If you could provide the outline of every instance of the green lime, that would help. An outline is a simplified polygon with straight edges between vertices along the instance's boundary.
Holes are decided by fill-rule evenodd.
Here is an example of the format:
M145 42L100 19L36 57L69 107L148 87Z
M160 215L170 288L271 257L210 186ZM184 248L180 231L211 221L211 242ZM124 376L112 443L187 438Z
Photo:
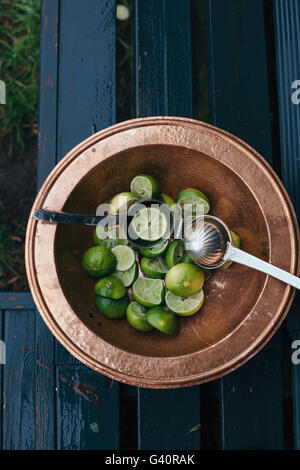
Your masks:
M131 221L130 226L138 238L147 241L155 241L161 239L165 235L168 225L167 219L165 214L159 209L154 207L146 207L136 212Z
M103 246L98 246L88 249L84 254L82 260L82 266L86 273L92 277L100 278L112 273L116 268L117 264L117 260L114 254L107 248Z
M109 250L118 245L127 245L127 240L124 231L119 227L115 227L111 226L109 227L105 227L101 225L98 225L94 233L94 241L96 245L101 245L106 246Z
M139 250L142 255L147 257L150 258L154 258L159 256L163 254L166 250L168 246L168 240L164 240L164 241L158 243L150 248L140 249Z
M120 279L126 287L130 287L137 278L138 274L138 266L136 262L134 264L129 270L125 271L115 271L115 273L113 275Z
M119 299L121 298L125 295L126 291L124 284L120 279L114 276L109 276L101 279L97 282L94 289L95 289L95 293L104 297L115 299Z
M138 302L147 307L151 307L160 305L164 299L164 288L163 281L159 279L154 279L148 278L138 277L136 281L134 282L132 290L134 297Z
M183 190L178 194L177 198L177 202L181 206L185 218L194 215L205 215L209 213L210 207L209 201L205 194L200 191L192 188L188 188Z
M111 250L114 255L116 256L117 260L117 270L120 271L126 271L130 269L133 265L135 261L135 253L133 249L127 246L123 245L117 245Z
M231 233L233 244L236 248L240 248L240 237L235 232L231 231ZM225 270L229 268L232 264L234 262L230 261L226 261L220 268L223 270Z
M177 334L178 330L178 322L173 312L164 310L162 307L153 307L148 310L146 314L146 318L148 322L155 328L164 333L171 335Z
M143 331L149 331L153 329L153 327L147 322L146 317L146 308L138 303L139 302L132 302L128 305L127 310L127 317L129 324L138 330Z
M125 296L119 299L113 299L100 296L96 296L96 305L99 311L104 315L109 318L114 319L118 319L123 318L126 314L127 307L129 303L129 298L127 294Z
M168 291L165 298L166 304L168 308L178 315L183 316L190 316L196 313L201 307L204 301L204 294L202 289L194 295L187 297L182 297L175 295L170 291Z
M175 216L179 215L179 211L176 203L175 202L169 195L162 193L161 195L161 199L169 206Z
M185 263L194 264L194 263L191 258L186 254L188 253L184 253L182 258L181 261L183 263Z
M149 277L155 279L164 278L169 269L167 264L164 258L163 257L151 258L143 257L140 262L142 271Z
M184 249L183 240L174 240L169 246L166 256L166 261L169 268L171 268L176 264L180 263L182 259L184 253Z
M202 288L204 281L204 275L201 269L192 264L186 263L181 263L172 267L168 272L165 279L167 289L169 290L174 294L180 296L189 296L199 292Z
M133 204L137 199L135 195L133 193L129 192L123 192L116 195L111 199L110 204L110 212L113 214L123 213L127 211L129 206Z
M135 194L139 199L154 199L159 197L160 191L159 184L157 180L153 177L145 174L141 174L134 177L132 181L130 186L131 192Z

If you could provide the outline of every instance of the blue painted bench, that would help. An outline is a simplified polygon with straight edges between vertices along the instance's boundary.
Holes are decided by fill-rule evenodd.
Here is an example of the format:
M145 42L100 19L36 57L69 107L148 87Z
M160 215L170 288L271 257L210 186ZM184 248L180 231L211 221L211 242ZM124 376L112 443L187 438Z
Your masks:
M123 448L156 449L265 449L300 448L300 368L291 364L291 340L300 339L299 295L286 322L264 350L237 371L215 382L181 390L154 390L140 389L120 384L90 370L67 353L53 337L36 311L30 293L0 293L0 330L7 345L7 364L1 367L1 440L3 449L114 449ZM193 16L189 0L134 0L135 39L135 94L132 98L136 116L163 115L186 116L206 120L239 136L259 151L274 167L281 176L300 217L300 138L299 134L300 106L291 103L292 83L299 78L300 9L298 0L200 0ZM38 180L40 185L54 166L72 147L92 133L116 122L116 92L115 65L116 43L115 2L104 0L42 0L39 150ZM201 84L193 82L193 69L200 66L202 79Z

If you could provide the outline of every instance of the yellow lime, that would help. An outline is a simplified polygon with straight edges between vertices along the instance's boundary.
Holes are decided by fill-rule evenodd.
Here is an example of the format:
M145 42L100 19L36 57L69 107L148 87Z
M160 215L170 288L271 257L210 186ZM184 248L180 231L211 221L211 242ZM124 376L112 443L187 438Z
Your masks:
M186 297L195 294L201 290L204 282L204 275L201 269L192 264L186 263L179 263L172 267L168 272L165 279L167 289L170 290L173 294Z

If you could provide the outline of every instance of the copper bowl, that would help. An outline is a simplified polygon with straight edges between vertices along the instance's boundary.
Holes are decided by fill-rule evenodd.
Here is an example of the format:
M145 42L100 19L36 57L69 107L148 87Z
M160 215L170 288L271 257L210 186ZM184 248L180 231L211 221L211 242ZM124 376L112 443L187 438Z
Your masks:
M45 322L55 336L71 354L88 366L112 378L138 386L156 388L171 388L189 386L215 379L237 368L261 349L280 326L291 304L294 293L293 289L277 280L240 265L234 265L227 271L218 270L205 287L205 303L200 312L192 317L180 319L180 333L174 338L155 332L143 334L131 328L125 319L119 321L107 319L96 310L94 303L93 280L87 277L80 265L82 254L93 242L93 229L79 226L55 225L36 221L30 217L27 230L26 247L26 261L29 283L36 304ZM154 117L127 121L104 130L92 136L70 151L53 170L40 190L33 207L73 212L92 213L100 203L106 201L117 192L127 191L131 180L138 172L151 173L159 179L163 191L175 198L178 192L185 187L199 187L210 199L213 214L221 218L241 236L243 249L295 274L299 273L299 231L294 211L284 188L272 169L258 153L237 138L215 127L190 119L167 117Z

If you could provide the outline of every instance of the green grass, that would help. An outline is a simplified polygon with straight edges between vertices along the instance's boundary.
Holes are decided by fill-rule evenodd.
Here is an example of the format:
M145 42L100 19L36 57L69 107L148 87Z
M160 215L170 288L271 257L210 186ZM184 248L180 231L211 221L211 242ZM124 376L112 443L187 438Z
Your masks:
M7 139L10 153L24 147L24 137L28 131L35 129L37 125L38 107L38 78L39 64L40 0L1 0L0 5L0 79L6 83L6 105L0 105L0 139Z

